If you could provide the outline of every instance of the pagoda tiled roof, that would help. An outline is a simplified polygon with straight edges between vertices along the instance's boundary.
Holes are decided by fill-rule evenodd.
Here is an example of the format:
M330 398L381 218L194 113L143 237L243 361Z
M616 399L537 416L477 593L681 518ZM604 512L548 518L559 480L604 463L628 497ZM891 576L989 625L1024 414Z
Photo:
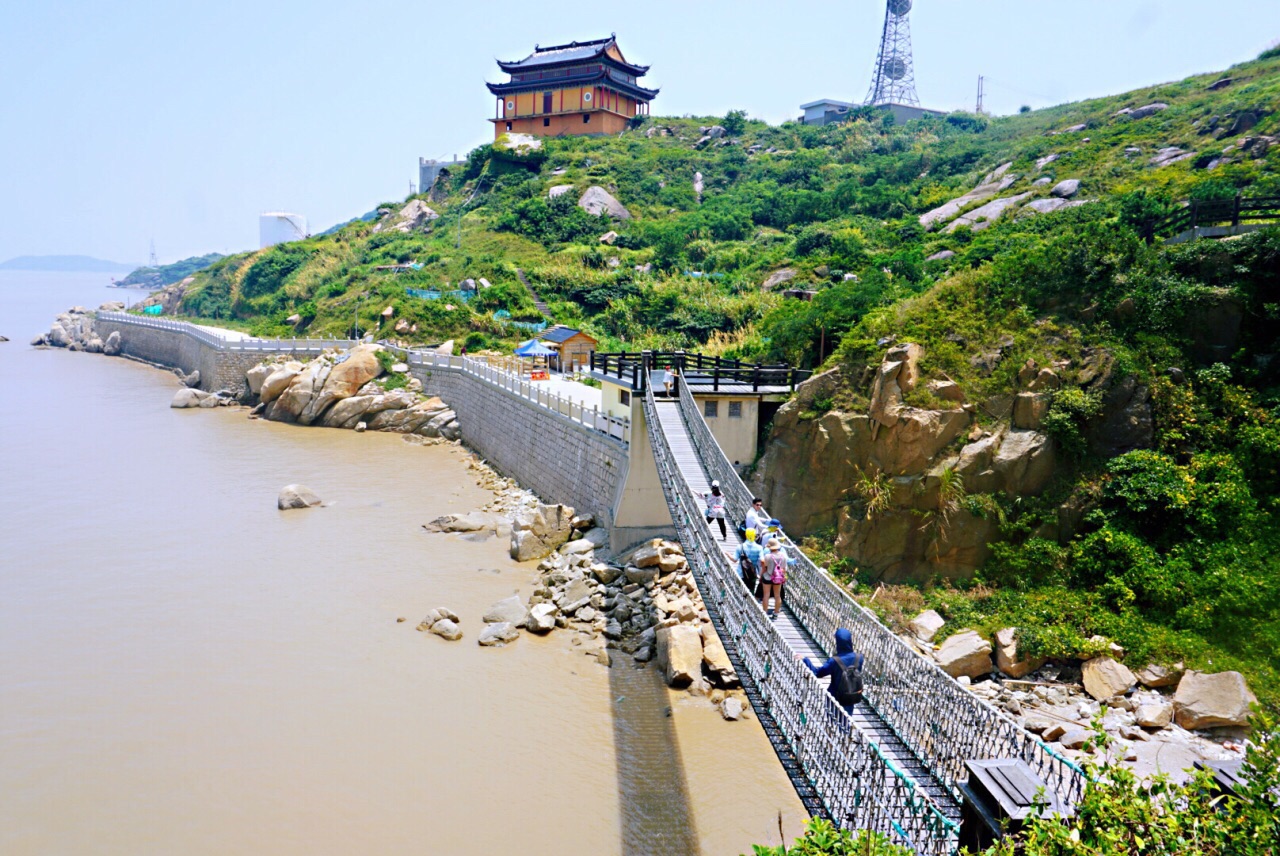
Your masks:
M503 83L487 83L486 85L491 93L499 96L524 92L537 91L574 86L601 84L607 85L642 101L650 101L659 94L659 89L649 89L627 81L612 69L604 68L603 70L591 69L578 74L536 80L514 81Z
M614 65L636 76L642 76L648 72L649 66L636 65L615 59L606 53L609 47L616 45L616 36L584 42L576 42L548 47L535 46L535 51L522 60L510 61L497 60L498 65L503 71L511 73L592 60L600 60Z

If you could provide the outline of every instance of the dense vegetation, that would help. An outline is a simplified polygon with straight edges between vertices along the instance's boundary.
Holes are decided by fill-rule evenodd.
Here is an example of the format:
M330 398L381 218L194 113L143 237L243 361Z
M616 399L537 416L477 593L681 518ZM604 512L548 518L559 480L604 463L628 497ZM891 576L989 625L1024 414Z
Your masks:
M330 234L220 260L194 278L182 311L271 334L347 335L356 328L419 342L464 339L469 348L509 347L528 334L511 323L541 318L517 274L523 272L558 322L581 326L600 339L602 349L681 346L738 357L846 367L851 378L880 361L887 337L922 344L925 375L952 378L973 403L1008 395L1024 362L1067 366L1044 423L1064 462L1044 496L1017 501L955 489L956 502L999 523L1002 541L974 583L912 591L913 603L937 606L955 627L1018 626L1031 653L1075 656L1095 633L1120 642L1136 659L1185 660L1192 668L1239 668L1265 702L1280 701L1280 539L1276 524L1280 508L1280 229L1225 241L1147 245L1140 226L1186 200L1280 194L1280 147L1256 139L1280 132L1280 56L1266 55L1231 69L1112 97L998 118L957 113L895 126L889 116L863 109L843 126L767 125L734 113L721 119L648 119L619 136L551 139L531 154L485 144L421 200L441 215L418 229L397 230L398 202ZM925 229L919 215L969 190L1004 163L1013 193L1044 199L1060 179L1079 179L1083 205L1046 214L1012 211L981 228ZM1105 403L1084 382L1085 370L1148 388L1153 410L1150 440L1140 449L1116 450L1098 430ZM574 203L593 184L609 190L634 217L613 223L590 216ZM864 408L867 389L850 383L826 407ZM382 325L384 308L414 327L416 334L396 334ZM1077 519L1070 538L1045 534L1064 513ZM469 300L451 294L465 279L489 281ZM1156 102L1169 106L1142 119L1120 112ZM700 127L718 122L727 135L700 143ZM762 291L762 283L778 271L791 272L785 285ZM1165 165L1153 159L1173 146L1188 155ZM447 292L437 300L409 296L410 288ZM921 388L911 404L944 407ZM785 298L784 287L812 292L812 301ZM568 184L572 191L550 199L550 187Z
M158 288L178 282L195 273L208 267L225 256L219 253L214 252L201 256L191 257L166 265L140 267L131 272L116 284L123 286L142 286Z

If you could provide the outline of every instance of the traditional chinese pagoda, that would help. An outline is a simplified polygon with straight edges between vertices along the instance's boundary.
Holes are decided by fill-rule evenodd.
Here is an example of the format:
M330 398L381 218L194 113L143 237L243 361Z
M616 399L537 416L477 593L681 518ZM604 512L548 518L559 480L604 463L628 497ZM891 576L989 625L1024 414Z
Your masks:
M604 39L546 47L536 46L533 53L520 61L498 61L499 68L510 75L510 82L486 85L497 98L495 118L495 139L508 132L547 136L586 134L610 134L622 131L633 117L648 114L648 104L659 91L644 88L636 82L648 72L649 67L628 63L618 46L614 35Z

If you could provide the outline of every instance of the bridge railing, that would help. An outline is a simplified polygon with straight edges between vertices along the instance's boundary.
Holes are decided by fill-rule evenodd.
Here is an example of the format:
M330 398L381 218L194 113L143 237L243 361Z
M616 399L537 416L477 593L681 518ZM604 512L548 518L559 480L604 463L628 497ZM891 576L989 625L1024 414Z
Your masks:
M907 773L897 767L852 722L850 716L831 699L824 686L803 663L797 661L788 645L748 591L704 524L702 503L683 478L657 416L652 389L646 390L644 406L658 471L677 532L696 575L707 606L744 685L756 692L757 715L772 720L788 753L800 767L798 790L814 792L819 805L808 808L824 813L845 828L873 829L920 853L942 856L955 853L959 828Z
M1150 220L1143 226L1143 235L1150 243L1158 236L1178 234L1201 227L1220 225L1238 226L1244 223L1256 223L1280 221L1280 196L1264 196L1246 197L1238 193L1233 199L1211 200L1191 200L1184 206L1162 218Z
M493 366L481 358L404 348L386 343L380 343L387 349L401 356L410 367L420 367L425 369L440 368L460 371L585 427L606 434L629 446L631 439L631 425L629 419L600 411L598 404L588 407L581 402L555 393L533 381L527 380L500 366Z
M811 375L811 371L793 368L784 364L749 364L742 361L709 356L677 350L605 353L591 353L590 370L629 383L634 390L642 390L646 387L649 374L656 370L674 367L692 383L700 387L710 386L714 392L724 386L748 386L755 390L765 387L784 387L792 389Z
M335 339L267 339L252 337L242 339L230 338L196 324L118 312L98 311L95 318L104 321L154 329L160 329L183 334L219 350L276 353L318 354L329 348L346 348L356 344L355 340Z
M958 784L967 777L966 760L1013 757L1027 762L1063 804L1075 804L1083 794L1084 776L1080 769L1007 716L979 698L901 640L785 537L796 563L787 573L786 602L821 647L830 654L835 631L842 627L852 631L855 649L865 655L865 696L873 708L936 777L960 800ZM753 498L713 437L691 393L680 384L679 397L681 413L693 445L710 478L717 479L726 497L726 511L734 520L743 520Z

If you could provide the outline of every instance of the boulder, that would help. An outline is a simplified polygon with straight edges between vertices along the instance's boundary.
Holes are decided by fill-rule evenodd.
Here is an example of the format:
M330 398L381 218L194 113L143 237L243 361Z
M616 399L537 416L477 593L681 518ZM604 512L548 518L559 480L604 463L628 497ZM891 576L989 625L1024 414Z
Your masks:
M249 369L246 373L246 382L250 392L255 396L260 394L265 382L276 370L276 366L270 365L259 365Z
M992 644L974 630L964 630L946 639L934 656L939 666L949 675L957 678L963 676L974 678L989 674L992 670L991 656Z
M578 205L590 214L597 216L602 216L606 215L614 219L627 220L631 218L630 212L615 198L601 187L593 185L587 189L579 199Z
M1092 730L1081 728L1071 728L1060 735L1058 741L1064 748L1071 749L1082 749L1085 743L1095 736Z
M922 612L909 622L908 627L912 634L921 641L927 643L932 641L938 631L945 625L945 620L934 610L930 609Z
M400 210L398 216L399 222L395 227L397 231L406 233L420 228L432 220L437 219L439 214L426 205L422 200L413 199Z
M1134 109L1129 115L1131 119L1138 120L1146 118L1169 108L1169 104L1161 102L1155 102Z
M1174 708L1173 704L1166 702L1154 702L1140 705L1134 713L1136 725L1148 728L1167 728L1173 720Z
M1137 680L1144 686L1150 688L1159 688L1177 685L1184 672L1183 663L1178 663L1171 667L1167 667L1154 664L1150 664L1134 673Z
M1051 196L1063 199L1068 199L1074 196L1078 192L1080 184L1080 180L1076 179L1068 179L1060 182L1053 187L1050 192Z
M1040 429L1044 418L1047 414L1050 406L1050 397L1047 393L1026 392L1017 394L1015 398L1013 413L1013 427L1021 429L1036 431Z
M559 611L555 604L545 602L534 605L529 611L529 616L526 621L525 627L532 632L539 633L548 633L556 627L556 617Z
M524 624L528 618L529 613L522 599L517 595L513 595L498 602L491 606L482 617L482 620L488 623L506 623L518 626Z
M117 331L113 331L108 337L104 343L103 348L103 354L110 356L115 356L120 354L122 350L121 334Z
M702 636L698 627L685 624L677 624L672 626L659 628L656 633L656 642L658 663L668 684L675 687L684 687L700 677L703 654Z
M193 371L189 374L184 376L180 375L182 384L190 388L195 388L199 386L201 378L200 372L198 369Z
M199 390L187 388L182 388L177 391L171 401L170 408L189 408L201 406L202 402L213 397L210 393L203 392Z
M656 539L636 549L629 558L628 563L638 568L649 568L659 566L662 554L662 543L660 539Z
M1192 671L1188 671L1179 683L1173 702L1175 719L1178 725L1188 730L1214 727L1247 725L1251 704L1258 700L1248 688L1244 678L1239 672L1231 671L1211 674Z
M737 684L738 678L725 649L714 629L710 624L703 624L701 628L703 651L703 661L707 669L718 677L717 683L721 686L733 686Z
M545 557L567 541L572 529L573 508L563 505L553 505L539 504L533 508L522 510L512 520L511 553L512 558L521 561Z
M48 344L57 347L66 347L71 344L71 338L66 329L59 323L55 323L51 325L50 330L46 337Z
M957 255L954 251L948 249L946 250L942 250L926 257L925 261L941 261L949 259Z
M784 268L770 274L763 283L761 287L762 291L771 291L781 285L792 280L798 274L794 269Z
M374 395L358 395L336 402L325 414L320 423L324 426L336 428L351 428L362 421L367 412L379 397Z
M450 618L441 618L430 625L430 632L443 638L450 641L455 641L461 639L463 635L462 631L455 620Z
M1024 430L1012 430L1005 435L992 460L992 469L1002 480L1004 489L1009 496L1038 494L1048 483L1053 474L1055 459L1051 441L1046 435L1037 432Z
M519 629L511 623L503 621L488 624L481 632L478 639L478 645L485 647L500 647L519 638Z
M291 484L282 488L278 496L278 509L282 510L306 508L322 505L322 500L309 488L303 485Z
M322 370L315 372L315 382L319 387L299 413L297 420L299 424L310 425L335 402L355 395L358 390L383 371L377 356L380 346L363 343L350 349L341 360L321 375Z
M1004 628L996 633L995 640L996 666L1001 672L1015 679L1021 678L1045 664L1045 658L1018 658L1017 633L1016 628Z
M744 712L744 706L741 700L735 696L728 696L722 701L720 706L722 717L728 721L737 721L741 719Z
M1082 680L1086 692L1095 699L1101 701L1126 693L1136 685L1136 679L1131 671L1122 664L1109 657L1096 657L1085 662L1082 666Z
M551 186L548 192L548 197L553 199L574 189L573 184L563 184Z
M274 401L285 391L300 372L300 368L294 368L288 366L275 369L264 380L258 394L261 402L270 403Z
M573 556L592 552L597 546L583 537L575 540L569 541L560 547L559 552L565 555Z

